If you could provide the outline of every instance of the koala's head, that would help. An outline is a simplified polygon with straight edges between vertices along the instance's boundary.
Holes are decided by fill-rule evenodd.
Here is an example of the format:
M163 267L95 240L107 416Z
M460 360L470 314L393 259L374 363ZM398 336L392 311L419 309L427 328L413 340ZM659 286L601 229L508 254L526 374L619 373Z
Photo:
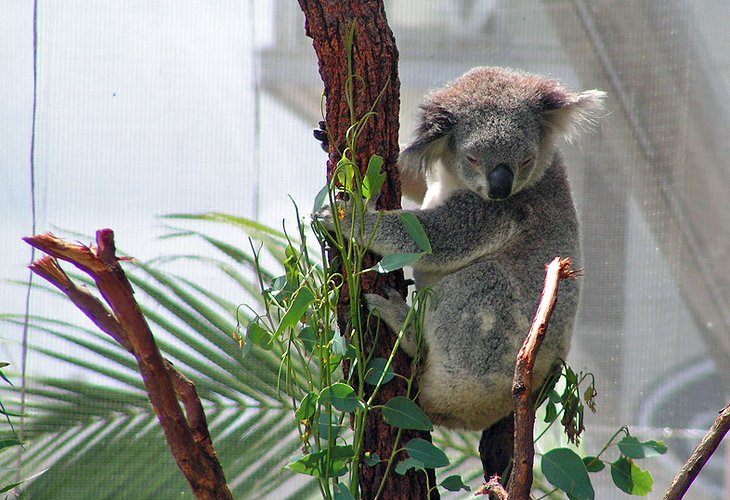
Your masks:
M399 161L401 168L421 170L425 175L437 160L441 160L456 176L465 187L490 200L503 200L538 181L553 160L555 140L562 135L568 139L583 126L591 123L602 106L605 93L595 90L578 93L570 92L557 81L509 69L490 67L474 68L449 85L430 94L422 107L421 121L415 141L402 151Z

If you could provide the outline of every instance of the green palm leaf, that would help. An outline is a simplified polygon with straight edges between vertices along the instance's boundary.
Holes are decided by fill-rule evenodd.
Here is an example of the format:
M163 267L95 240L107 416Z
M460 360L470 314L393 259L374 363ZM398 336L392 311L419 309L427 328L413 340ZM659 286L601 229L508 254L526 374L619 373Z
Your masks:
M198 232L178 233L198 237L208 242L219 257L179 256L150 264L130 263L124 265L161 350L179 370L193 380L204 405L213 441L235 498L259 497L277 489L283 496L312 494L315 483L292 478L293 473L283 467L300 446L289 403L277 390L281 352L253 349L243 358L239 344L231 337L239 320L244 328L254 314L207 288L164 271L157 265L186 258L208 266L252 297L260 296L257 279L250 271L255 258L231 245ZM153 498L192 497L187 484L173 460L141 382L133 357L107 336L92 329L47 318L33 318L33 352L56 364L72 367L73 376L37 377L29 382L26 391L28 400L21 477L47 467L47 471L24 487L26 496L33 498ZM284 234L244 219L218 214L176 217L180 219L195 219L228 224L263 240L263 251L282 259L287 242ZM15 481L15 455L6 451L0 458L6 470L0 472L0 485ZM11 406L18 401L18 388L3 388L0 398ZM20 318L9 316L2 318L9 327L21 324ZM45 284L36 288L55 297L60 294ZM74 279L93 286L85 276L73 275ZM262 273L266 280L276 275L270 270ZM61 343L69 348L54 348Z

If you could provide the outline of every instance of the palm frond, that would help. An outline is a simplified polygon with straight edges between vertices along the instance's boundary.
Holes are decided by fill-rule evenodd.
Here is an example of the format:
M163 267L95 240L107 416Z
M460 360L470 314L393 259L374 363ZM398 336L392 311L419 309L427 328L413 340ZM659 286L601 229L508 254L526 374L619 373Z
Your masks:
M25 390L28 398L22 477L49 466L49 470L25 486L26 495L33 498L164 498L192 495L173 459L145 393L133 357L104 334L85 327L37 316L32 323L35 353L56 365L70 367L77 376L45 376L32 378ZM213 440L235 498L259 497L278 488L304 493L313 491L314 483L297 478L289 489L293 473L283 468L300 444L289 402L277 390L281 352L253 349L244 356L238 342L231 337L238 321L245 327L254 314L210 289L162 270L158 265L186 258L206 265L255 298L260 287L250 269L256 259L225 242L191 230L187 235L202 237L220 257L181 256L151 263L128 262L130 280L139 293L141 306L153 330L161 350L178 369L194 381L205 408ZM251 236L261 238L269 258L283 256L287 244L285 235L248 220L220 214L175 217L180 220L191 219L219 222L247 231ZM12 408L18 399L18 388L3 388L0 398ZM11 468L0 472L0 485L12 482L16 474ZM0 466L13 467L16 457L7 452L0 456ZM8 316L0 318L10 326L20 326L19 317ZM40 284L37 290L59 295L53 288ZM74 279L93 285L85 276L73 275ZM274 271L265 271L265 278L274 277Z

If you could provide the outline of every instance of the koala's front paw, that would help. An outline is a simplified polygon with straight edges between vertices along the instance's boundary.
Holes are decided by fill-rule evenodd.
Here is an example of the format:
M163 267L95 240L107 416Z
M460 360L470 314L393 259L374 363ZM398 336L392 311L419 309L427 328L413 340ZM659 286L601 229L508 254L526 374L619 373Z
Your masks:
M351 218L349 206L346 202L342 201L336 203L334 208L330 206L325 206L313 215L313 219L319 221L328 231L335 231L335 222L334 217L338 217L340 221L340 226L345 234L347 234Z
M333 211L331 206L326 206L321 209L313 214L312 218L322 224L327 230L332 231L335 229L335 225Z
M401 348L412 357L416 355L418 348L412 323L405 327L406 320L409 312L409 307L397 290L390 288L386 289L387 298L376 294L365 294L364 296L369 310L387 324L390 329L397 333L405 328L404 335L401 342Z

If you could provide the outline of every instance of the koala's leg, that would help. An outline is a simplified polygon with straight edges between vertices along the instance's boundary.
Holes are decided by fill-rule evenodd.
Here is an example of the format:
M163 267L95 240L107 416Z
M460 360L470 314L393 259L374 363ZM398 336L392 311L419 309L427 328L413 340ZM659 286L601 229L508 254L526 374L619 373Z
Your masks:
M387 324L390 329L397 333L404 329L410 308L397 291L393 289L388 289L388 298L374 294L365 294L364 297L367 303L369 310ZM409 356L414 357L418 349L416 334L412 321L406 327L401 340L400 346Z

